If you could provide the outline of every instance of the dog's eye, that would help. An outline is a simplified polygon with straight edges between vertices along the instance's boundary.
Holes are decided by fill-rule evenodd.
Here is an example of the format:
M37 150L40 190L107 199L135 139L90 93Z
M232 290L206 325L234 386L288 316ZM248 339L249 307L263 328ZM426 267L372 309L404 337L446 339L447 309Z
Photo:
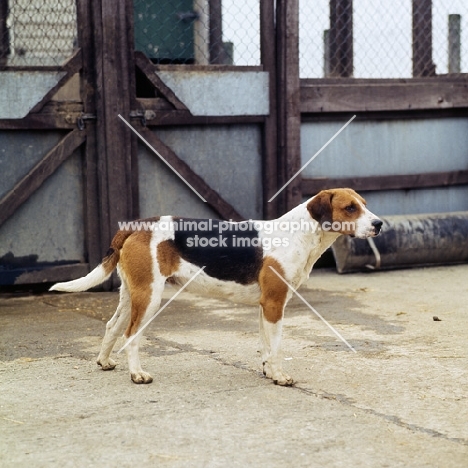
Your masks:
M356 206L352 204L353 205L349 205L345 207L345 209L348 213L352 213L356 211Z

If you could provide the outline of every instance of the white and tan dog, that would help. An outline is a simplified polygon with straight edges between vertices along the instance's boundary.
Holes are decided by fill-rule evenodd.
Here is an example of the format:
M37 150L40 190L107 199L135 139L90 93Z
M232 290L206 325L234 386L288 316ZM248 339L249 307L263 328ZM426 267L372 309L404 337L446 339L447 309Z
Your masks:
M118 337L123 334L128 339L135 337L126 348L131 379L136 383L151 383L153 378L141 368L139 357L140 329L158 311L165 282L184 286L198 272L197 276L187 287L188 291L260 306L260 336L264 375L280 385L293 385L293 379L283 372L279 353L285 307L292 294L286 282L295 290L306 281L314 264L321 255L342 234L364 238L378 235L383 222L367 209L365 200L352 189L333 189L323 191L275 221L249 221L238 223L213 220L197 220L167 216L126 224L129 228L119 230L113 239L108 254L98 266L85 277L73 281L55 284L50 290L71 292L84 291L103 283L117 266L121 281L120 302L114 315L107 324L105 335L97 362L105 370L113 370L117 364L109 357Z

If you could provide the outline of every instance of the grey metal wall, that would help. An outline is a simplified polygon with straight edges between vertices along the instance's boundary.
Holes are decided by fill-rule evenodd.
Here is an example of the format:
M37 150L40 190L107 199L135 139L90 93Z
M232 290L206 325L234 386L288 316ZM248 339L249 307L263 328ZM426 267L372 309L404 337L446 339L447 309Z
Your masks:
M262 218L262 137L260 125L219 125L206 127L181 127L155 130L156 135L177 154L181 159L192 167L203 179L244 217L256 219ZM203 218L217 216L198 196L146 147L140 145L139 154L140 211L141 218L165 214Z
M0 228L0 260L4 258L6 263L22 257L33 256L29 262L21 262L31 264L37 262L61 262L84 261L83 194L83 171L80 151L76 151L17 211ZM61 132L17 131L1 131L0 136L0 198L4 195L64 136Z
M468 118L426 118L416 119L365 121L354 121L304 170L304 177L340 177L414 174L447 171L466 170L468 166ZM468 210L468 186L458 187L377 192L369 192L364 195L374 211L382 215L446 212ZM303 122L301 128L301 158L303 165L337 132L346 121L341 122Z

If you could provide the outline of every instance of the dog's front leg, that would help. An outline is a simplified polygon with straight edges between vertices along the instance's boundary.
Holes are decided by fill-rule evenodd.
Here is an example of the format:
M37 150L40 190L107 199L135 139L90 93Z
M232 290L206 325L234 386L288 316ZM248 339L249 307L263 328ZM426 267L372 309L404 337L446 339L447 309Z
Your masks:
M294 384L293 379L283 371L282 366L281 344L282 330L282 318L275 322L270 322L265 316L265 312L261 306L260 308L260 338L262 349L261 351L263 367L263 373L267 378L271 378L274 382L276 384L284 386L290 386Z

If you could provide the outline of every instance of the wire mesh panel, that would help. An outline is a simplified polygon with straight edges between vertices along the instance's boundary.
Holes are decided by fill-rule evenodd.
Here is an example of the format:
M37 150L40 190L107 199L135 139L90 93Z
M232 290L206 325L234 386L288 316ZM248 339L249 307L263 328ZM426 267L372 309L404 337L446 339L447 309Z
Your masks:
M0 64L10 66L57 66L70 56L76 43L77 32L75 0L0 0Z
M135 49L142 51L155 63L184 64L217 64L256 65L260 64L259 0L134 0Z
M454 76L468 72L468 1L461 0L356 0L300 0L300 74L304 78L341 77L368 78L403 78L432 76L450 73Z

